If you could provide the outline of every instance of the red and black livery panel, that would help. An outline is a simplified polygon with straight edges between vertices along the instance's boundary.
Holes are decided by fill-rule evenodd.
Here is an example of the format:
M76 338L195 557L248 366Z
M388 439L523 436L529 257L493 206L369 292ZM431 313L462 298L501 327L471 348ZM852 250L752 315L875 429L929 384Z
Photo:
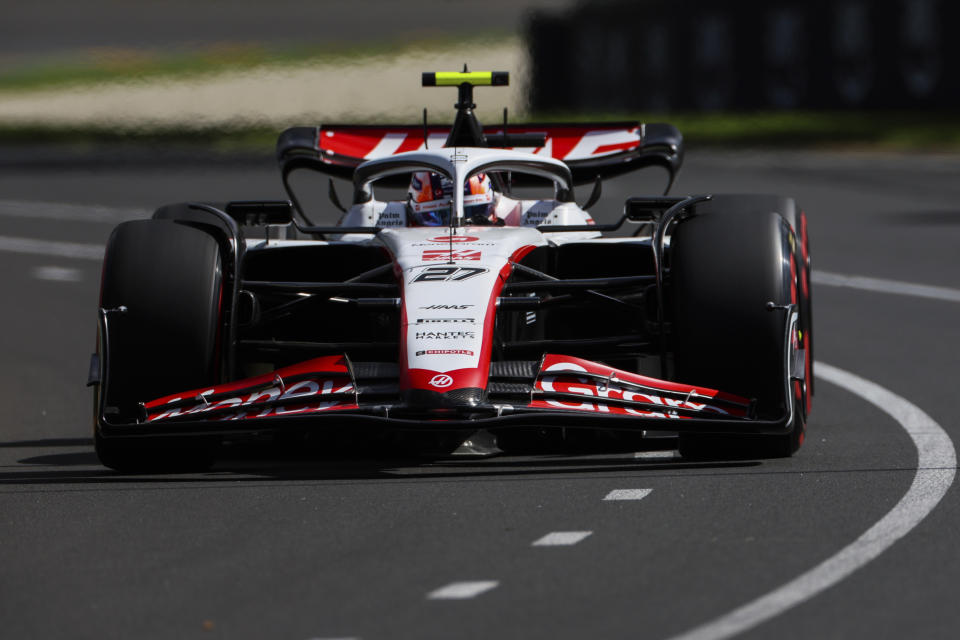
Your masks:
M661 123L616 122L612 123L545 123L509 124L507 137L502 125L483 127L483 146L498 147L504 140L526 137L530 139L542 137L543 145L536 147L512 147L563 161L569 166L576 183L590 182L598 176L607 177L654 165L665 166L673 175L679 170L683 155L683 142L681 133L672 125ZM300 167L307 167L349 179L358 165L365 161L411 151L443 147L450 133L450 126L394 125L333 125L294 127L282 132L277 144L277 157L285 172Z

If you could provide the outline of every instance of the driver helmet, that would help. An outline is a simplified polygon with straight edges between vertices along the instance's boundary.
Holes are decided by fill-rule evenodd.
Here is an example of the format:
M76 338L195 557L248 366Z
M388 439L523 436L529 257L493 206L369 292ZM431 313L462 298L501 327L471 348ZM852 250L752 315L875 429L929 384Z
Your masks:
M452 207L453 180L435 172L424 171L413 173L408 191L408 202L411 213L410 220L412 226L449 226ZM464 184L464 216L467 224L489 225L495 223L494 209L495 203L494 191L489 177L482 172L470 177Z

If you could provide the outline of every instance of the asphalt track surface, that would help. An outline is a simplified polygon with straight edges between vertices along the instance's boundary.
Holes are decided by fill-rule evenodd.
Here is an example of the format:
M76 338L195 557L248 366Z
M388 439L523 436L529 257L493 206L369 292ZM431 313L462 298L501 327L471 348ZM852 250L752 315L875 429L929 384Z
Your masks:
M162 202L282 197L277 174L268 161L209 163L135 161L21 165L5 161L0 176L0 263L3 273L0 391L0 636L12 638L640 638L671 638L700 627L699 637L788 638L955 638L960 627L955 588L960 578L960 495L951 483L956 464L950 442L960 440L956 413L960 215L959 162L951 158L799 153L726 153L692 152L674 193L763 192L795 195L809 214L814 265L821 283L814 287L817 360L838 369L822 368L805 446L793 459L712 464L686 462L668 450L635 455L502 457L476 461L317 460L234 457L205 474L131 477L98 466L90 436L90 391L83 386L93 339L99 268L96 251L117 221L145 214ZM597 217L631 194L650 191L652 182L628 178L609 183ZM739 608L756 602L762 613L745 628L713 624ZM830 578L805 595L792 582L813 570Z

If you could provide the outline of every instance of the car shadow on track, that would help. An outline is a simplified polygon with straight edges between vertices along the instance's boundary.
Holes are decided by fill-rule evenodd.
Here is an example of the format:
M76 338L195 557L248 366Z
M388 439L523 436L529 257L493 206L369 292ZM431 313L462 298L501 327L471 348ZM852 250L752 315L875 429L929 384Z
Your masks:
M93 446L93 438L51 438L49 439L0 442L0 449L7 448L34 448L57 447L72 447Z
M460 480L542 476L652 473L658 475L663 473L689 471L724 473L758 467L764 463L755 460L695 462L676 457L668 459L636 459L632 453L596 455L557 454L458 459L412 457L364 456L334 458L312 455L232 456L219 459L210 471L201 473L123 474L102 467L91 448L67 453L46 453L17 460L18 465L0 470L0 485L51 485L100 484L104 485L185 483L239 486L257 482L332 481L399 481ZM72 441L59 445L37 441L29 443L30 447L90 445L84 441Z

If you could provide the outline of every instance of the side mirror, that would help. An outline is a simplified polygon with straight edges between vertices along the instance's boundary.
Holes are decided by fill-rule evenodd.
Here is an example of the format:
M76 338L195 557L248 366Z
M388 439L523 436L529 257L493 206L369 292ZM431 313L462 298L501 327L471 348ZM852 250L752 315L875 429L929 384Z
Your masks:
M653 223L658 221L664 212L680 202L688 199L684 197L661 196L663 197L632 197L627 199L624 206L624 214L627 220L637 223Z
M291 223L293 219L293 207L290 201L234 201L228 203L225 208L225 212L242 225L249 226L276 225L286 225Z

